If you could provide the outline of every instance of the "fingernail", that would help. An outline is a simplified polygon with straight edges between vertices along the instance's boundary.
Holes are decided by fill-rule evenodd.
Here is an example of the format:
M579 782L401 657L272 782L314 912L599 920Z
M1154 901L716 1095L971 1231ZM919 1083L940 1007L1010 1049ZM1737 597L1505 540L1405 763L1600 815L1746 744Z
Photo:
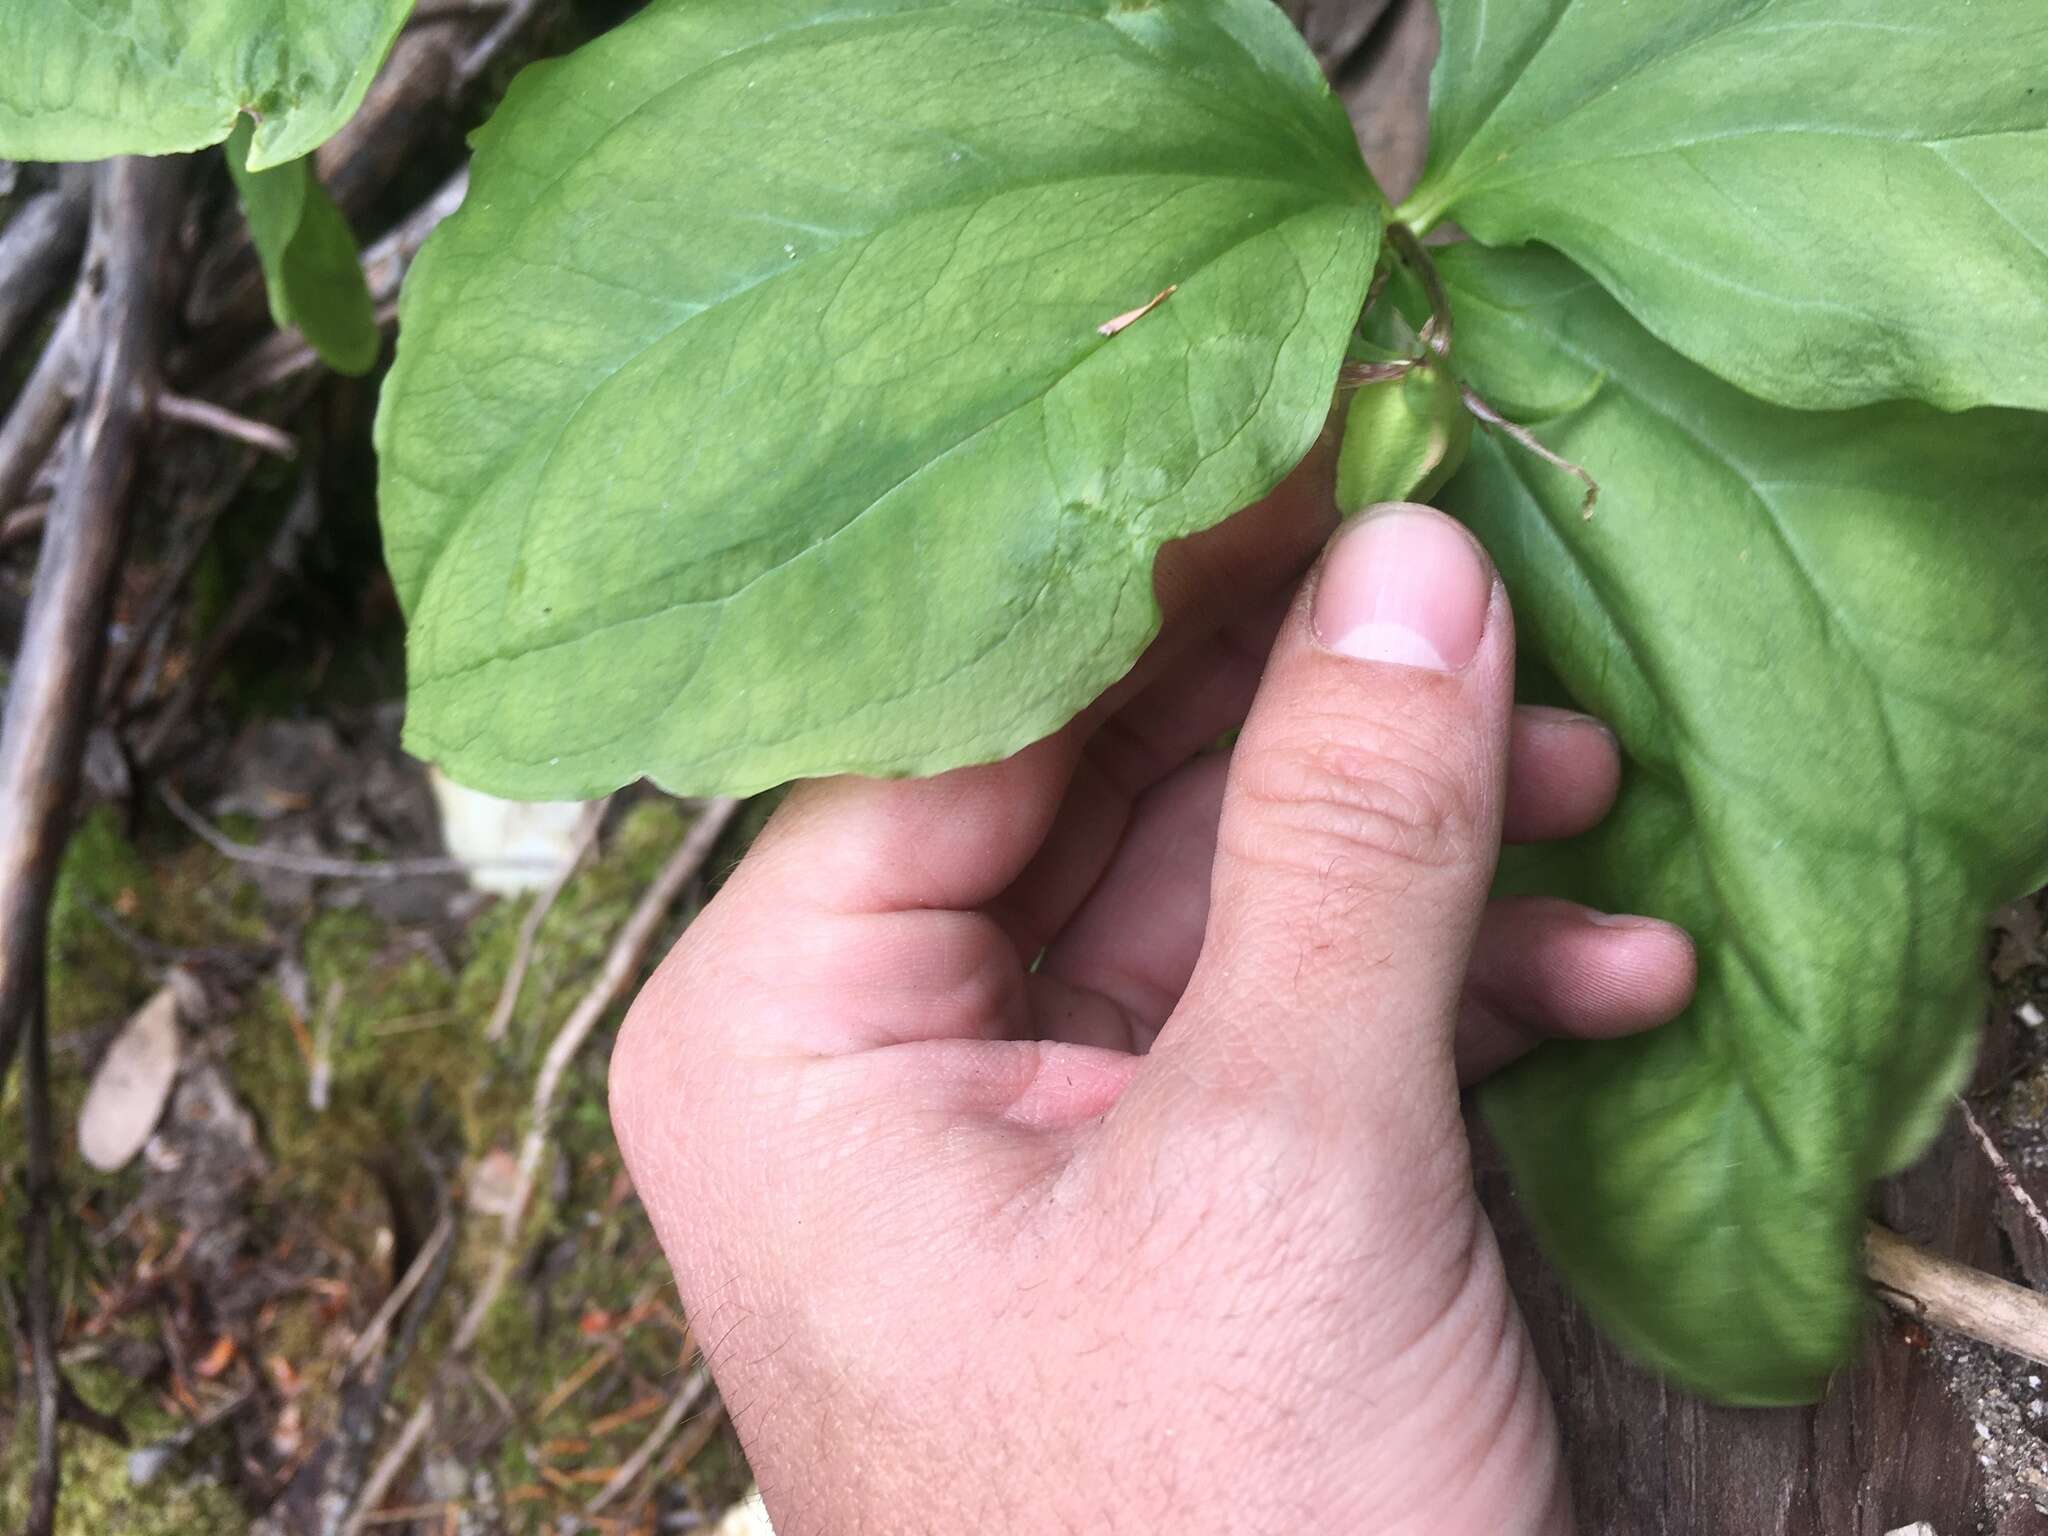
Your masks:
M1613 728L1597 717L1580 711L1554 706L1525 704L1518 707L1521 714L1541 725L1571 728L1593 728L1612 738L1616 735Z
M1674 928L1671 924L1655 918L1630 914L1617 914L1589 909L1585 919L1594 926L1623 930L1646 930Z
M1311 621L1320 643L1344 656L1444 672L1457 672L1472 660L1482 637L1492 589L1492 569L1470 536L1449 518L1421 507L1394 505L1362 515L1339 531L1321 569Z

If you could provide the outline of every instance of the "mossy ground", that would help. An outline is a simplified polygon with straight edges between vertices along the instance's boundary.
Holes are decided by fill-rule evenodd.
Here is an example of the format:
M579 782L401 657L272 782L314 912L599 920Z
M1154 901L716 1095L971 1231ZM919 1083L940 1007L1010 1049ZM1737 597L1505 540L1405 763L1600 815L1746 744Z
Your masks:
M119 1416L138 1445L159 1442L191 1419L197 1391L207 1404L262 1377L273 1405L289 1382L290 1439L309 1447L334 1426L346 1346L393 1282L394 1201L430 1218L440 1185L469 1201L518 1148L538 1064L555 1029L584 992L618 928L688 824L685 807L647 798L616 816L598 856L567 886L543 928L507 1038L495 1046L482 1038L513 951L525 900L492 902L460 928L387 922L366 905L314 907L292 921L266 910L246 872L172 828L145 827L132 839L109 811L87 820L67 855L51 938L53 1081L64 1187L57 1286L72 1337L107 1309L143 1259L161 1263L179 1235L147 1213L111 1242L103 1234L143 1187L137 1167L101 1176L80 1165L69 1137L93 1060L114 1029L161 984L170 951L288 949L305 969L304 1010L289 1000L274 968L242 984L225 1016L200 1027L236 1096L255 1117L266 1171L250 1200L257 1239L287 1254L305 1254L306 1286L264 1307L217 1381L190 1381L170 1384L126 1380L93 1348L73 1351L72 1381L90 1404ZM400 1413L434 1390L452 1438L426 1452L492 1472L511 1531L539 1531L581 1504L647 1432L695 1357L666 1267L626 1182L606 1116L603 1086L607 1025L571 1071L515 1278L480 1337L470 1370L440 1371L450 1333L491 1256L498 1220L467 1215L449 1281L391 1398ZM67 1481L60 1533L241 1531L252 1517L245 1498L219 1476L219 1436L203 1437L144 1491L129 1487L126 1453L87 1430L66 1427ZM738 1496L746 1474L727 1430L711 1423L678 1439L690 1465L669 1468L669 1482L714 1511ZM0 1494L0 1526L18 1523L31 1450L24 1414L15 1422ZM20 1190L19 1106L9 1102L0 1143L11 1198ZM311 1059L323 1040L332 1075L327 1109L309 1104ZM171 1326L162 1307L117 1316L114 1332ZM18 1278L20 1251L11 1221L0 1253Z

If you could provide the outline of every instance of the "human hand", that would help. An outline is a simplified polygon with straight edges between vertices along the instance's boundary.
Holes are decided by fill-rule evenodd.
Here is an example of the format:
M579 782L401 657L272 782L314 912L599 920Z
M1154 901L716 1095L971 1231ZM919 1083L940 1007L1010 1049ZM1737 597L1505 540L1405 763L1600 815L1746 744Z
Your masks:
M1158 576L1168 626L1131 679L1068 729L1004 762L920 782L823 781L798 788L635 1005L612 1062L613 1122L782 1536L931 1532L1562 1533L1571 1527L1550 1406L1471 1183L1458 1088L1546 1036L1622 1034L1672 1017L1693 988L1692 948L1678 930L1551 901L1486 899L1500 839L1571 836L1605 814L1620 774L1614 741L1592 721L1512 706L1513 630L1505 592L1470 536L1436 512L1404 507L1346 526L1297 597L1300 564L1328 532L1328 491L1309 470L1256 511L1166 552ZM1229 758L1204 749L1245 720Z

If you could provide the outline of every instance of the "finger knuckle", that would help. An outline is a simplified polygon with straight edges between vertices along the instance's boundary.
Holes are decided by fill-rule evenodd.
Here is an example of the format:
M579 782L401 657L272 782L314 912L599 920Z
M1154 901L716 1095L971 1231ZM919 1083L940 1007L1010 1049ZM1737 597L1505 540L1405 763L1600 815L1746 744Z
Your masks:
M721 1096L704 1081L722 1063L708 1047L717 1006L715 989L705 984L694 941L687 935L633 1001L616 1035L608 1068L608 1095L613 1125L628 1153L654 1139L670 1146L700 1137L693 1128L709 1122L701 1110L686 1118L672 1113L678 1103L716 1104Z
M1297 869L1324 877L1367 877L1388 871L1428 872L1465 862L1475 845L1477 818L1470 789L1442 754L1425 741L1388 728L1361 740L1354 725L1309 722L1290 737L1252 753L1241 766L1237 787L1249 814L1234 819L1235 852L1263 865Z

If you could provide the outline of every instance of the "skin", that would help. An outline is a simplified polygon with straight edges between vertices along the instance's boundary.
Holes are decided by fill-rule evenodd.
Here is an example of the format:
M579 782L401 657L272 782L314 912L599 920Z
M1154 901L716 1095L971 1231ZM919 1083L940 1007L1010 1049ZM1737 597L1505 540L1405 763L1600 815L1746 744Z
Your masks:
M1563 1533L1572 1527L1551 1406L1473 1189L1459 1089L1549 1035L1618 1035L1672 1018L1691 996L1694 956L1678 930L1549 901L1487 901L1500 840L1568 837L1606 813L1621 771L1613 739L1594 721L1512 706L1513 625L1506 595L1475 545L1465 574L1476 649L1450 671L1344 655L1330 612L1383 575L1354 543L1304 575L1334 522L1321 458L1255 510L1165 552L1156 579L1167 627L1132 677L1068 729L1007 761L920 782L822 781L799 788L637 1001L614 1053L611 1104L620 1141L781 1536L874 1533ZM1400 538L1441 552L1467 535L1412 508ZM1243 721L1228 758L1207 749Z

